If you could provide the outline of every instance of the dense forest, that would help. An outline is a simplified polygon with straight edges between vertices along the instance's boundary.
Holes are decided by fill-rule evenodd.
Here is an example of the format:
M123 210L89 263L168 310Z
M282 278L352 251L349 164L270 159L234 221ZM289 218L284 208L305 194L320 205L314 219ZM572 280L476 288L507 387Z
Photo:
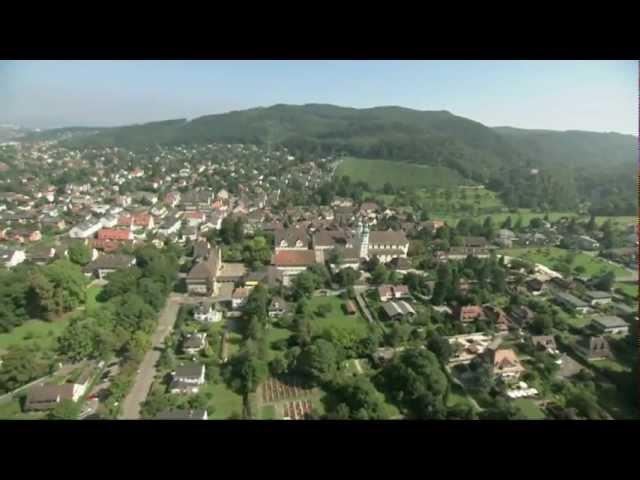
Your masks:
M135 150L157 145L201 144L215 142L284 145L297 157L310 158L325 155L350 155L358 157L377 158L452 168L466 178L485 185L499 193L510 207L534 207L560 209L569 209L586 202L597 215L632 215L636 213L635 178L630 172L634 172L637 155L637 139L630 135L573 131L524 130L506 127L490 128L479 123L444 111L420 111L397 107L380 107L365 109L347 108L329 105L310 104L302 106L282 105L205 116L188 121L183 119L112 128L86 130L63 141L64 145L71 147L117 146ZM30 137L37 140L39 134L50 138L51 133L44 132ZM69 134L74 131L70 129L62 132Z

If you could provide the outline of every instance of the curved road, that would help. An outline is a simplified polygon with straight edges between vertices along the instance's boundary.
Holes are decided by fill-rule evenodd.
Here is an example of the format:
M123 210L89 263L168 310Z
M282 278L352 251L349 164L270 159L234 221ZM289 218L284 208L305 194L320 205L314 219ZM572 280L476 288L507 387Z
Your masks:
M152 336L151 341L152 347L145 355L141 363L133 385L130 391L122 403L119 419L139 419L141 404L145 401L150 389L156 373L156 365L161 353L163 341L171 331L175 323L180 306L185 301L185 295L172 293L169 297L166 305L160 314L157 328Z

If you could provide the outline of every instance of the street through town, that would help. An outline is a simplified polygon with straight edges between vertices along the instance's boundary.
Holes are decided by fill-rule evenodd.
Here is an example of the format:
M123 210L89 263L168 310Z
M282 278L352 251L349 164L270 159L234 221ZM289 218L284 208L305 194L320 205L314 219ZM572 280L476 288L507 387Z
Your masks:
M184 295L172 293L169 298L165 307L160 314L158 326L151 339L152 347L145 355L141 363L133 385L130 391L123 401L120 414L119 419L127 419L134 420L140 418L140 414L141 404L145 401L150 389L156 373L156 364L160 356L162 347L164 340L171 331L175 323L180 306L184 300Z

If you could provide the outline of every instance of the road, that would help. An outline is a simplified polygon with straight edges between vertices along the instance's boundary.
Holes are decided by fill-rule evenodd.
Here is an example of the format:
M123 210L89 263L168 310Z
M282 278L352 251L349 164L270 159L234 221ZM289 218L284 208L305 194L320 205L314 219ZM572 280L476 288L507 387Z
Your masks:
M172 293L169 298L167 304L160 314L158 326L151 339L152 348L146 353L141 363L133 385L129 393L123 401L120 414L119 419L139 419L141 404L145 401L150 389L156 373L156 364L160 356L163 342L166 337L171 331L175 323L180 306L184 301L185 295Z

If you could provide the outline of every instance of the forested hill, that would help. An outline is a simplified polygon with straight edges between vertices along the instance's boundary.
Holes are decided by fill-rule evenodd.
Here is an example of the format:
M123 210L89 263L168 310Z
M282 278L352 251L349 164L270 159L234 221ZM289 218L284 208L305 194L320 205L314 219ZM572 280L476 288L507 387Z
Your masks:
M607 205L604 211L624 209L635 212L635 187L628 182L633 181L637 156L637 139L630 135L573 131L524 130L506 127L492 128L446 111L421 111L392 106L359 109L320 104L301 105L282 105L204 116L191 120L181 119L137 125L102 129L93 134L75 135L62 143L69 147L117 146L136 150L156 145L204 144L217 142L285 145L297 156L314 156L318 154L344 154L358 157L377 158L446 167L456 170L463 177L486 185L500 193L510 206L529 207L572 208L579 202L585 200ZM530 176L531 169L539 169L539 174Z

